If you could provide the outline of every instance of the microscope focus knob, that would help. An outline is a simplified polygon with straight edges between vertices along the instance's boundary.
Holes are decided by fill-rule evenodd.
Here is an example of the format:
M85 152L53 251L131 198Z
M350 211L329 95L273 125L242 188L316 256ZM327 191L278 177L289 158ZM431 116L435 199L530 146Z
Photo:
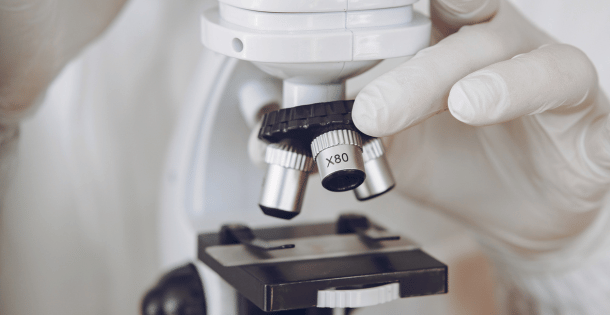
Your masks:
M356 289L334 289L318 291L317 308L355 308L366 307L386 303L400 298L400 287L399 283L391 283L389 284L372 287Z
M164 275L153 288L148 291L141 302L140 315L206 315L206 303L204 295L203 286L196 267L192 264L187 264L171 271Z

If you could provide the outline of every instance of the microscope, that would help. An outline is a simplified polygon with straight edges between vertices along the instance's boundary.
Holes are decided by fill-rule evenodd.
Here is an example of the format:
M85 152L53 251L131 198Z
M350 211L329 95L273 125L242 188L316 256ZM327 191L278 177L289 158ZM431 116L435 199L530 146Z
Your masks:
M217 6L205 11L201 17L202 41L206 49L200 59L170 152L164 183L161 217L161 249L165 266L187 263L167 273L143 298L141 313L146 315L177 314L287 314L335 314L413 296L447 293L447 266L425 253L412 241L374 221L375 213L353 213L345 210L350 202L342 192L353 190L356 200L365 201L386 194L395 184L381 140L361 133L354 125L351 116L353 100L346 100L347 80L369 70L385 59L410 56L429 45L431 24L428 18L413 10L414 0L327 0L220 0ZM250 133L266 143L265 172L251 165L246 150ZM317 171L321 183L307 181ZM285 222L296 217L294 225Z

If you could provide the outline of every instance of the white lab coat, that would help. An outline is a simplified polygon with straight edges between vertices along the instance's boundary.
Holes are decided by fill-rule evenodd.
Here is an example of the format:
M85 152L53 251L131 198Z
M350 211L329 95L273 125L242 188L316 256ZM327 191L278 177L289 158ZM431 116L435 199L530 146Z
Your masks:
M47 314L137 314L142 293L161 275L160 265L157 215L163 166L172 132L197 59L203 49L199 40L198 14L212 1L132 0L104 35L79 55L52 84L39 111L22 124L19 148L19 167L0 209L0 315ZM450 283L460 284L446 296L415 298L359 313L413 314L483 314L493 308L489 268L471 238L460 228L449 222L443 222L451 233L421 237L427 250L450 265ZM593 0L570 1L512 0L526 16L561 41L577 46L587 53L597 67L603 90L610 90L610 2ZM436 220L446 220L439 216L421 218L427 225ZM420 10L427 11L427 2L416 4Z

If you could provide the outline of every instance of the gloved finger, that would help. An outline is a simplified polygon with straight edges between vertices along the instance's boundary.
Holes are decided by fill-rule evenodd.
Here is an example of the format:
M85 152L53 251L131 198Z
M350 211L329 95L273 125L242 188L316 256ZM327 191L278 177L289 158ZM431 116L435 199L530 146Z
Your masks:
M262 123L260 120L254 127L251 132L249 137L248 144L248 154L251 161L254 165L262 169L266 169L265 156L267 145L267 143L263 141L258 138L258 134Z
M445 36L455 32L461 27L465 25L470 25L480 23L491 19L496 13L500 5L500 0L430 0L430 13L431 19L436 28Z
M453 116L459 120L468 124L477 126L494 124L508 121L524 115L536 114L561 107L571 107L593 102L596 96L598 81L595 67L584 53L573 46L562 44L554 44L545 46L509 60L497 63L475 72L458 81L451 89L448 101L448 106Z
M355 125L364 133L379 137L393 134L420 122L435 114L447 110L447 97L452 86L459 80L470 73L497 62L506 60L520 53L531 51L542 44L550 42L550 38L530 24L509 5L504 5L501 12L491 22L462 28L459 32L444 39L436 45L421 51L411 59L393 70L381 76L363 88L356 98L352 113Z

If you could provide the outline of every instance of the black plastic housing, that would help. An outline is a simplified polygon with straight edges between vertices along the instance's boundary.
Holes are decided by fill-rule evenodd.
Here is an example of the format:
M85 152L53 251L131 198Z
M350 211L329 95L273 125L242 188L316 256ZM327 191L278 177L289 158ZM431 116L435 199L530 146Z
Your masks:
M360 133L353 123L351 113L354 101L350 100L348 101L339 101L319 103L299 106L291 108L282 109L265 114L263 118L263 122L258 136L260 140L265 140L272 143L276 143L287 138L294 139L300 141L308 147L313 139L323 133L333 130L344 129L356 131Z
M141 302L140 314L145 315L206 315L206 303L202 283L197 270L193 264L186 264L186 265L176 268L164 275L153 288L148 291Z

